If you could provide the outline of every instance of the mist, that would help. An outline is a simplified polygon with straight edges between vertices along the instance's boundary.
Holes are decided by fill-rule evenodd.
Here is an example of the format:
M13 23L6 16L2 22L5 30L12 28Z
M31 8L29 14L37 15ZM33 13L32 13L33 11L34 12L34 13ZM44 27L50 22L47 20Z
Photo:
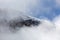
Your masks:
M56 5L58 4L58 6L56 6L54 5L54 2L51 1L48 1L46 0L45 2L44 0L0 0L0 40L60 40L60 27L59 27L60 25L59 24L60 24L60 21L59 20L60 20L59 18L60 18L60 16L57 16L56 17L52 19L52 21L50 20L44 16L45 18L40 19L40 14L49 14L52 13L52 9L55 8L59 7L59 0L55 2L58 3ZM10 21L17 21L20 22L20 20L34 19L35 20L42 22L39 25L35 26L33 25L33 26L29 26L28 28L27 26L24 26L22 28L18 28L19 30L16 31L16 30L15 30L11 28L11 30L9 29L10 26L9 26L9 23ZM36 15L39 15L38 17L39 17L39 18L36 18ZM48 5L45 4L46 1L49 2L47 3ZM50 5L51 2L52 2L53 5ZM52 16L55 16L54 14ZM32 16L34 16L33 18ZM12 32L11 30L13 30ZM14 33L13 31L15 31ZM51 17L51 14L50 17ZM49 3L49 4L48 3ZM44 5L45 5L45 6ZM54 6L53 5L54 5ZM53 12L54 13L54 12Z

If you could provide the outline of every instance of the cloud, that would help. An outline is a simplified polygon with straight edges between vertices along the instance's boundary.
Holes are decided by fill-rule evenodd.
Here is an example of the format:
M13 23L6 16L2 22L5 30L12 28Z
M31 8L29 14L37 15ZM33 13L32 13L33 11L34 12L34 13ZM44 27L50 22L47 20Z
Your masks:
M41 21L41 24L39 26L37 26L37 28L35 28L34 27L30 29L30 28L22 28L22 31L21 31L24 34L25 33L26 35L23 35L27 37L24 37L24 39L27 39L28 36L28 40L30 38L31 40L37 39L37 40L60 40L60 25L59 24L60 24L60 15L54 18L53 21L50 21L48 19L42 19L42 20L40 20ZM32 34L32 37L31 37ZM23 32L23 31L25 31ZM26 30L26 31L25 30ZM27 34L28 34L28 35ZM26 35L27 35L27 36Z
M55 31L55 27L53 23L46 19L43 19L39 21L41 22L39 26L34 27L34 26L30 28L26 27L22 28L20 31L21 34L23 39L26 40L24 39L28 40L30 39L31 40L36 40L34 39L39 40L57 40L56 34Z
M49 15L50 17L51 14L55 14L52 12L55 10L53 10L55 6L55 1L51 0L0 0L0 8L5 9L3 8L7 9L11 9L19 11L26 13L27 13L31 16L37 17L44 16L47 17ZM51 19L53 17L52 15ZM46 15L47 15L47 16L46 16Z
M45 0L47 1L41 0L0 0L0 8L4 9L2 8L11 9L17 10L22 12L29 13L29 15L32 15L37 17L38 15L46 13L46 14L51 12L52 8L53 7L51 7L54 2L52 2L52 0L51 1ZM51 5L51 3L52 3L52 4Z
M59 24L60 24L60 19L59 20L60 16L58 16L53 19L53 21L51 21L48 18L42 18L42 19L39 19L39 21L41 22L39 26L32 26L32 27L22 27L22 28L21 27L19 31L17 31L17 33L8 33L9 32L9 29L7 28L7 31L5 30L6 29L7 25L0 25L0 27L2 27L4 30L3 30L3 33L0 33L0 35L1 35L0 38L1 40L15 40L16 39L16 40L18 39L19 40L21 39L21 40L35 40L36 39L36 40L59 40L60 39L59 37L60 37L59 31L60 31L60 25ZM24 19L26 20L26 18L29 19L27 16L24 16L24 14L19 15L20 14L19 12L13 11L12 10L10 11L10 10L6 11L7 13L6 15L1 16L2 18L3 16L5 17L5 16L8 15L7 17L10 17L6 19L14 18L13 19L17 18L17 17L20 18L22 17ZM38 20L38 19L37 19L34 17L34 19ZM33 19L33 17L31 17ZM4 14L5 12L3 13ZM0 13L2 15L2 14ZM19 17L18 16L19 15ZM16 13L16 14L15 14ZM18 13L18 14L17 14ZM14 16L13 16L14 15ZM21 15L22 15L22 16ZM20 16L21 16L21 17ZM12 19L11 19L12 20ZM2 21L1 21L2 22ZM0 23L1 24L1 23ZM2 26L3 26L3 27ZM5 27L5 28L4 28ZM2 36L2 37L1 36ZM7 36L7 37L6 37Z
M3 33L3 34L0 34L1 35L1 38L0 38L1 40L5 40L6 39L6 40L17 40L17 39L20 40L21 39L21 40L25 40L26 39L26 40L59 40L59 37L60 37L59 31L60 31L60 25L59 25L60 24L60 19L59 18L60 18L60 16L56 17L55 19L54 18L52 22L48 18L42 18L42 20L40 20L41 21L41 24L38 26L35 27L34 25L33 27L29 28L27 27L22 28L16 34L10 34L10 33L5 34ZM48 15L51 13L50 17L52 15L52 10L54 6L53 5L54 5L54 2L52 2L52 0L51 1L48 1L46 0L46 1L43 0L43 1L40 1L38 2L37 0L6 0L4 1L4 0L0 0L0 8L4 9L5 8L5 9L13 9L13 10L8 10L7 14L4 14L5 12L3 14L0 13L2 18L4 16L3 20L5 17L8 17L7 19L10 19L11 18L11 19L14 19L15 17L17 17L17 16L22 16L23 18L25 18L25 16L20 14L20 12L13 11L13 10L21 11L22 12L32 13L32 15L36 17L36 15L39 15L40 18L40 14L42 14L45 15L46 13ZM50 4L52 2L53 5ZM40 3L40 2L42 2ZM2 15L4 15L2 16ZM47 2L47 3L46 3ZM38 4L38 5L37 5ZM19 14L20 14L20 15ZM27 14L26 14L27 15ZM4 26L5 27L5 26ZM7 36L7 37L6 37ZM8 37L8 38L7 38Z
M56 27L56 32L57 30L60 34L60 15L56 16L53 20L53 21Z
M0 34L2 37L0 37L1 40L15 40L16 39L17 40L17 39L20 40L21 39L21 40L35 40L36 39L36 40L49 40L50 39L50 40L57 40L58 39L57 37L59 37L58 33L56 34L56 31L55 30L56 30L54 23L53 23L47 18L44 19L43 17L42 19L39 19L40 22L41 22L39 26L32 26L32 27L23 27L19 31L17 31L17 33L9 33L9 29L7 28L7 25L1 25L0 27L2 27L1 29L4 31L1 33ZM0 17L3 17L3 20L6 16L7 15L8 18L7 18L9 20L10 19L12 20L13 19L17 18L19 20L18 18L21 18L21 17L26 20L26 19L29 19L29 17L27 17L27 15L26 16L24 16L24 13L22 14L20 12L16 11L15 10L13 11L13 10L9 10L7 11L7 10L5 10L6 11L6 14L4 14L5 12L2 10L3 14L2 13L0 13L1 15L4 15ZM35 18L35 17L31 17L32 19L36 19L37 21L38 19ZM4 27L6 27L4 28ZM8 30L6 31L6 30ZM8 36L6 37L6 36ZM7 38L7 37L9 37ZM20 14L20 15L19 14ZM2 21L1 21L2 22ZM4 24L4 23L3 23ZM59 31L58 31L59 32ZM57 35L57 36L56 35Z
M20 11L25 12L29 10L28 7L29 5L33 6L36 5L37 1L38 0L0 0L0 8L4 9L2 8L12 9Z
M9 32L9 29L7 28L8 27L8 24L5 25L5 23L2 24L2 25L0 25L1 28L0 29L4 30L1 32L1 30L0 30L0 38L1 40L49 40L49 39L52 40L53 39L53 40L56 40L56 35L54 31L55 31L55 27L54 24L50 21L48 19L42 19L41 20L39 19L39 20L41 22L39 26L26 27L24 26L24 27L20 28L20 30L15 33L11 33L11 32ZM25 18L26 21L26 18L29 19L29 17L26 16L24 16L24 14L22 15L22 14L20 14L19 12L13 11L12 10L11 11L9 10L9 11L7 11L7 14L2 16L2 17L8 15L7 17L10 17L6 19L9 19L12 18L14 19L18 17L18 18L21 18L22 17L24 19ZM37 21L38 19L31 17L31 19L36 19ZM20 16L18 17L18 14L20 14ZM6 13L4 12L3 14ZM1 22L3 22L2 20ZM12 12L11 11L12 11ZM15 13L16 13L16 14ZM18 13L18 14L17 13ZM22 16L21 15L22 15ZM26 17L26 18L25 17ZM4 18L3 18L4 19ZM11 19L12 20L12 19ZM19 19L18 20L19 20ZM1 24L1 23L0 24ZM3 25L4 24L4 25Z

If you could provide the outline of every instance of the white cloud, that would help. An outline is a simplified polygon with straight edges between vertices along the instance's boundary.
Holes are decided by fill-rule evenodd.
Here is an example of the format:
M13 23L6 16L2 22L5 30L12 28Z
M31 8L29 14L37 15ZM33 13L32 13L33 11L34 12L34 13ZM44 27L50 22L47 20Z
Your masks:
M60 24L59 26L60 22L60 16L59 16L55 18L55 20L54 18L52 22L46 19L39 20L42 22L39 26L38 25L36 29L35 27L29 28L22 28L21 30L22 36L25 36L22 38L27 39L28 36L28 39L32 40L36 40L34 39L39 40L60 40ZM26 35L27 35L27 36L26 37Z
M1 32L1 29L3 30L3 33L2 34L0 33L0 38L1 40L20 40L21 39L21 40L56 40L59 39L60 36L59 35L58 33L56 34L56 31L55 31L56 29L55 29L55 25L50 21L46 17L45 19L39 19L41 21L41 24L38 26L35 27L35 26L29 28L29 27L24 27L19 30L17 33L14 33L12 34L12 33L8 33L9 32L9 29L8 28L6 28L7 26L6 25L0 25L1 28L0 28L0 32ZM0 17L3 17L3 20L6 16L7 15L8 18L7 19L10 19L10 18L16 18L16 17L21 16L22 18L25 18L24 14L23 15L21 13L12 10L9 10L7 11L7 10L5 10L6 11L6 15L5 12L2 10L3 14L2 13L0 13ZM38 19L35 19L38 20ZM0 23L0 24L2 24ZM8 30L6 31L6 30ZM19 15L20 14L20 15ZM32 18L32 17L31 18ZM1 20L1 19L0 19ZM4 23L3 23L4 24ZM5 28L4 27L5 27ZM58 31L59 32L59 31ZM7 32L7 33L6 33Z
M53 20L53 22L56 28L56 32L57 40L60 40L60 15L56 16Z
M55 29L55 27L54 24L47 19L42 19L40 20L41 21L41 24L38 26L35 27L34 25L33 27L24 27L20 29L17 33L9 33L9 29L7 27L8 25L3 25L4 23L2 25L0 25L1 28L0 28L0 40L56 40L57 38L56 38L56 35L55 32L52 32L55 31L54 29ZM11 11L9 10L8 10L6 15L4 15L5 12L3 14L0 13L0 15L3 15L3 16L0 17L3 17L4 16L5 17L7 15L8 15L7 17L9 17L10 20L10 16L11 18L16 18L16 17L19 17L17 16L19 14L19 12L16 13L16 11L13 11L11 10ZM1 33L1 29L4 31ZM25 16L21 17L24 18ZM20 17L22 14L20 14ZM38 19L35 19L38 20ZM0 23L1 24L1 22ZM6 27L4 28L4 27ZM12 11L12 12L11 12ZM15 13L16 13L16 14ZM18 13L18 14L17 13ZM8 19L8 18L7 19Z
M45 13L50 13L52 9L52 7L50 6L50 2L46 0L46 1L42 0L0 0L0 8L4 9L2 8L11 9L12 9L20 11L27 13L30 13L29 16L30 14L34 16L36 15L39 15L40 13L38 12ZM32 12L35 11L35 13ZM45 3L47 2L47 4ZM49 5L47 5L48 3ZM51 2L52 2L52 1L51 0ZM48 6L45 6L46 5Z
M24 40L57 40L56 34L55 31L55 27L53 23L48 20L44 19L40 20L41 22L42 23L38 26L34 27L34 26L30 28L28 28L26 27L21 29L20 31L21 35Z
M60 15L58 16L53 19L53 21L56 27L56 32L57 30L60 34Z
M5 8L12 9L24 12L28 10L29 10L28 7L30 5L34 6L35 4L36 6L37 0L0 0L0 8Z
M1 34L0 32L1 37L0 38L2 40L57 40L56 35L54 31L56 31L53 29L55 29L54 25L53 25L51 21L50 23L50 21L46 19L44 19L40 20L41 24L40 25L35 27L36 26L30 27L25 27L21 28L18 32L13 34L11 33L7 33L7 34L5 33ZM36 20L37 20L37 19L36 18ZM5 30L4 29L4 31L5 31Z

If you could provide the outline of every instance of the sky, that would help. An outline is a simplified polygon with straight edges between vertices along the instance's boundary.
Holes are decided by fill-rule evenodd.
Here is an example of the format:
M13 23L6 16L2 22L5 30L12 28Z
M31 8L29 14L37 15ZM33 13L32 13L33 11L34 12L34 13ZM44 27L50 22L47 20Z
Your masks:
M6 9L11 9L19 11L26 13L27 13L31 16L33 16L39 18L48 18L49 20L53 20L53 18L59 15L60 15L60 1L59 3L60 0L0 0L0 8L6 8L4 9L8 8Z
M33 14L32 15L38 18L39 18L43 17L41 18L45 17L49 19L49 20L53 20L53 18L59 15L60 15L60 9L59 4L60 6L59 0L40 0L42 1L39 0L38 3L37 7L36 7L32 9L31 9Z
M0 8L6 8L4 9L8 8L6 9L12 9L17 10L22 12L27 13L31 16L33 16L39 18L45 18L45 17L49 19L49 20L53 20L54 17L59 15L60 13L60 1L59 3L60 0L0 0Z

